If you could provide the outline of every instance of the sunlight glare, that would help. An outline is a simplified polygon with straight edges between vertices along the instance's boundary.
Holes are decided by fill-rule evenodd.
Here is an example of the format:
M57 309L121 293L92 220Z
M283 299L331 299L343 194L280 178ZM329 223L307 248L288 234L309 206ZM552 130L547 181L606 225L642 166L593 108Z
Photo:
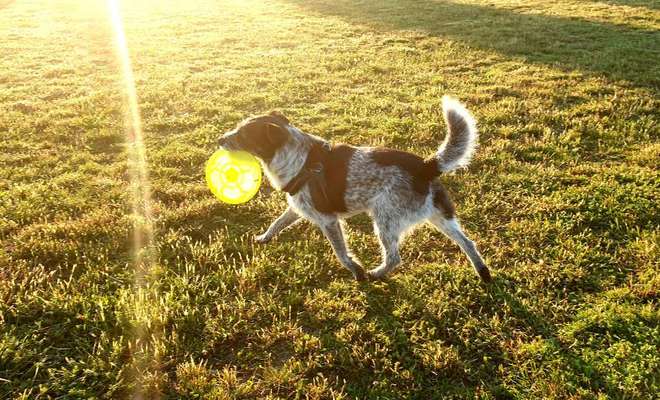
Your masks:
M151 202L151 190L148 173L141 118L139 110L136 86L121 15L119 0L107 0L108 11L112 28L116 53L120 68L124 98L124 125L128 154L128 170L130 178L132 215L134 227L133 236L134 279L133 310L135 325L133 335L137 349L134 360L135 373L139 376L150 375L158 371L159 358L157 349L159 329L153 325L158 322L158 295L147 281L148 275L154 273L155 252L153 241L153 224ZM135 379L135 387L132 398L139 399L143 397L142 389L139 379Z
M127 44L119 9L119 0L108 0L108 7L115 40L115 47L121 70L125 100L125 122L126 138L129 149L129 172L131 176L131 185L133 192L132 202L133 212L138 221L139 227L135 229L134 238L135 261L137 266L147 266L152 260L148 249L151 245L153 232L152 227L151 193L143 136L142 123L139 109L135 83Z

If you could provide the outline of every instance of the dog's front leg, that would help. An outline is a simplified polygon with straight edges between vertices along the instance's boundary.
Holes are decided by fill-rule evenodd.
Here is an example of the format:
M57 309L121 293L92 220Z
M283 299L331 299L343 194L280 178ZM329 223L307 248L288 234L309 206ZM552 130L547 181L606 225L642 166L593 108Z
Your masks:
M288 227L300 220L301 217L289 206L270 226L265 233L262 234L255 237L255 241L258 243L263 244L268 242L283 230Z
M330 243L337 257L344 267L351 271L355 279L359 281L367 281L367 276L362 266L351 257L345 242L343 231L339 222L336 218L331 219L327 219L318 223L323 233Z

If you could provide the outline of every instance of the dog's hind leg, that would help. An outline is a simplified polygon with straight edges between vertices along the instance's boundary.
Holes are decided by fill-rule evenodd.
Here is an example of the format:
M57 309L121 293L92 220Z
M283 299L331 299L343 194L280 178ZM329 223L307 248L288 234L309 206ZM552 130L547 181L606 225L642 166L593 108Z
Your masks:
M398 223L398 219L386 215L378 212L374 212L374 226L378 236L381 246L383 259L381 265L367 272L371 279L381 279L397 267L400 263L399 245L401 237L402 230Z
M289 206L270 226L265 233L262 234L255 237L255 241L262 244L268 242L283 230L300 220L301 217Z
M429 218L429 221L438 229L458 245L461 249L468 257L475 270L484 282L490 282L492 279L488 268L484 262L474 242L467 237L463 232L459 223L455 218L445 218L442 211L438 211Z
M368 280L364 270L360 264L353 259L348 249L344 238L344 234L340 223L337 218L332 218L328 217L320 221L316 221L327 239L330 243L337 257L344 267L348 269L353 275L356 280L361 281Z

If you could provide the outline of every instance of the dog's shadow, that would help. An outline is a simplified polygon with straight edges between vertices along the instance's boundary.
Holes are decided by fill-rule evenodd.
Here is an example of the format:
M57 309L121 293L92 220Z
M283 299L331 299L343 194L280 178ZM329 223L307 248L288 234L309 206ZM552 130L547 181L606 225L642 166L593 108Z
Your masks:
M444 330L444 325L426 309L425 300L415 293L403 282L391 278L383 281L357 283L358 291L363 294L362 310L353 310L364 313L357 321L350 321L339 315L332 319L319 320L315 314L306 314L311 327L319 333L323 348L333 353L336 361L332 368L334 374L346 381L346 390L349 396L359 398L399 398L402 388L416 388L412 393L405 389L407 398L437 398L439 387L444 395L454 394L459 396L467 391L475 392L480 381L471 378L460 366L470 362L471 355L461 350L462 339ZM435 332L432 345L456 354L458 358L453 360L432 360L426 352L427 338L422 338L419 333L429 327ZM354 335L347 339L344 330L351 330ZM489 354L495 358L504 358L501 354ZM441 369L437 368L438 364L446 365ZM458 352L454 352L453 346L459 348ZM354 332L356 322L359 330ZM336 296L342 293L331 293ZM335 292L330 286L329 291Z
M615 394L621 394L617 388L612 386L596 371L580 367L588 364L574 351L562 343L558 336L558 328L517 299L514 286L504 278L495 276L493 283L470 286L468 297L471 304L453 305L439 313L436 308L428 306L433 300L412 290L407 277L395 277L388 280L358 284L359 291L364 294L364 315L356 323L364 329L348 340L336 333L351 327L354 322L337 319L321 321L314 315L306 314L315 330L321 330L320 338L324 349L335 354L336 362L331 368L338 377L345 380L347 393L358 398L396 398L402 388L413 388L412 392L406 392L408 398L438 398L439 394L460 396L486 390L499 399L513 398L499 370L517 368L502 341L502 336L524 331L528 337L543 341L554 349L568 370L577 376L587 376L589 389ZM489 322L499 319L506 325L497 329ZM503 319L505 307L510 315Z

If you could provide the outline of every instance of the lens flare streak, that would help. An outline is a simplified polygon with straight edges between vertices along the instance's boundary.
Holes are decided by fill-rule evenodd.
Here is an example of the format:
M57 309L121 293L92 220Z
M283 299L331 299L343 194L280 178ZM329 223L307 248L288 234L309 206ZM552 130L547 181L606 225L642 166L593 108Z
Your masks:
M151 193L143 135L142 124L135 81L119 6L119 0L107 0L108 12L113 32L115 48L121 75L121 89L123 93L124 125L128 155L128 172L130 181L133 234L134 290L130 297L133 330L127 349L133 355L130 378L135 385L132 398L139 399L145 397L140 382L158 374L160 362L159 347L162 343L161 317L159 313L159 293L149 282L148 277L154 274L156 257L153 240L153 219L151 204ZM149 393L151 398L158 397L156 393Z

